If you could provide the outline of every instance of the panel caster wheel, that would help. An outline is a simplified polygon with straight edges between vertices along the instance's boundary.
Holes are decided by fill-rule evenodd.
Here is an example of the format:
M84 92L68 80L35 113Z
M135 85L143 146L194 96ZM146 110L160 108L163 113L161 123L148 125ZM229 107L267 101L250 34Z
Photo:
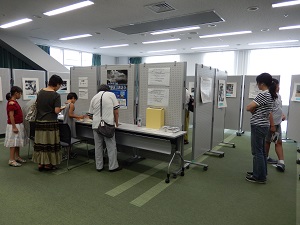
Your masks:
M177 177L177 175L175 174L173 174L173 178L176 179Z
M184 171L183 171L179 174L182 176L184 176Z
M167 177L165 180L165 183L169 183L170 181Z
M187 169L189 169L190 168L189 164L186 168Z
M204 169L202 170L207 171L208 170L208 166L206 166L202 168Z
M219 158L223 158L224 156L224 154L220 154L219 157Z
M233 149L234 148L237 146L233 145Z
M237 132L236 134L237 136L241 136L241 133Z

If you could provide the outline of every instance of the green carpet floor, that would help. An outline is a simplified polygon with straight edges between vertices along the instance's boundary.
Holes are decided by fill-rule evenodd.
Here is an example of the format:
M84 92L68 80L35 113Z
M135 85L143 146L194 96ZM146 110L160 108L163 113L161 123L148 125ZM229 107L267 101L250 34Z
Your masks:
M229 142L234 142L237 148L223 147L218 150L225 152L225 157L221 158L203 155L199 160L209 165L208 171L204 171L201 167L191 165L183 177L172 178L169 184L165 184L167 162L147 159L126 167L121 171L112 174L107 171L97 172L93 162L74 169L67 172L62 168L55 173L47 172L38 172L37 167L34 163L29 162L20 168L9 167L7 163L9 154L8 149L3 147L3 139L0 139L0 225L11 225L26 224L30 225L79 224L91 225L106 224L138 225L167 224L231 225L293 225L299 223L299 201L300 195L298 175L299 171L295 162L297 156L295 143L291 141L284 143L286 169L285 173L279 173L273 165L268 165L268 181L265 185L249 183L245 179L245 172L251 170L252 160L250 152L250 135L246 133L240 137L235 137ZM185 157L189 160L191 149L191 144L185 146L188 153ZM27 157L26 147L22 152L23 157ZM270 155L276 158L273 148Z

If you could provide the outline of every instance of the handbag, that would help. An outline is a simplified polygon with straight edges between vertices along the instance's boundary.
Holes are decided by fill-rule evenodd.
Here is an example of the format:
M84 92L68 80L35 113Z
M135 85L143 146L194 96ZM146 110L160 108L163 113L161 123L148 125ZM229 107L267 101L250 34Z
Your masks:
M115 132L115 125L112 125L105 122L102 118L102 97L105 92L103 92L101 96L100 103L100 122L98 127L97 132L105 137L110 138L112 138L114 136Z
M36 120L37 110L37 99L29 108L28 113L26 115L25 120L31 122L35 121Z

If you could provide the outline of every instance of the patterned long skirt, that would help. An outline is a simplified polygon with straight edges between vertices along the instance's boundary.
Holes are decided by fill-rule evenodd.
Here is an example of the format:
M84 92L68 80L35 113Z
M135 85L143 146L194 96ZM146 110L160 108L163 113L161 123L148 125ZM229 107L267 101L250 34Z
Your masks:
M32 158L33 162L45 165L48 164L57 165L61 163L62 157L60 142L59 133L59 126L57 121L36 121L35 131L34 150L33 156Z

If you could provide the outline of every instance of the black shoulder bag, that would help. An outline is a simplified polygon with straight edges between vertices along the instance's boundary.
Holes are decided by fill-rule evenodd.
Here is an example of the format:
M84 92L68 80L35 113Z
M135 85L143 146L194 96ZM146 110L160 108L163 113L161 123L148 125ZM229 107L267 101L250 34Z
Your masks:
M194 100L192 96L190 94L190 97L188 105L188 110L192 112L194 111Z
M112 138L114 136L115 130L115 125L111 125L105 122L102 118L102 100L103 94L106 92L103 92L101 96L100 103L100 123L98 127L97 132L105 137L110 138Z

